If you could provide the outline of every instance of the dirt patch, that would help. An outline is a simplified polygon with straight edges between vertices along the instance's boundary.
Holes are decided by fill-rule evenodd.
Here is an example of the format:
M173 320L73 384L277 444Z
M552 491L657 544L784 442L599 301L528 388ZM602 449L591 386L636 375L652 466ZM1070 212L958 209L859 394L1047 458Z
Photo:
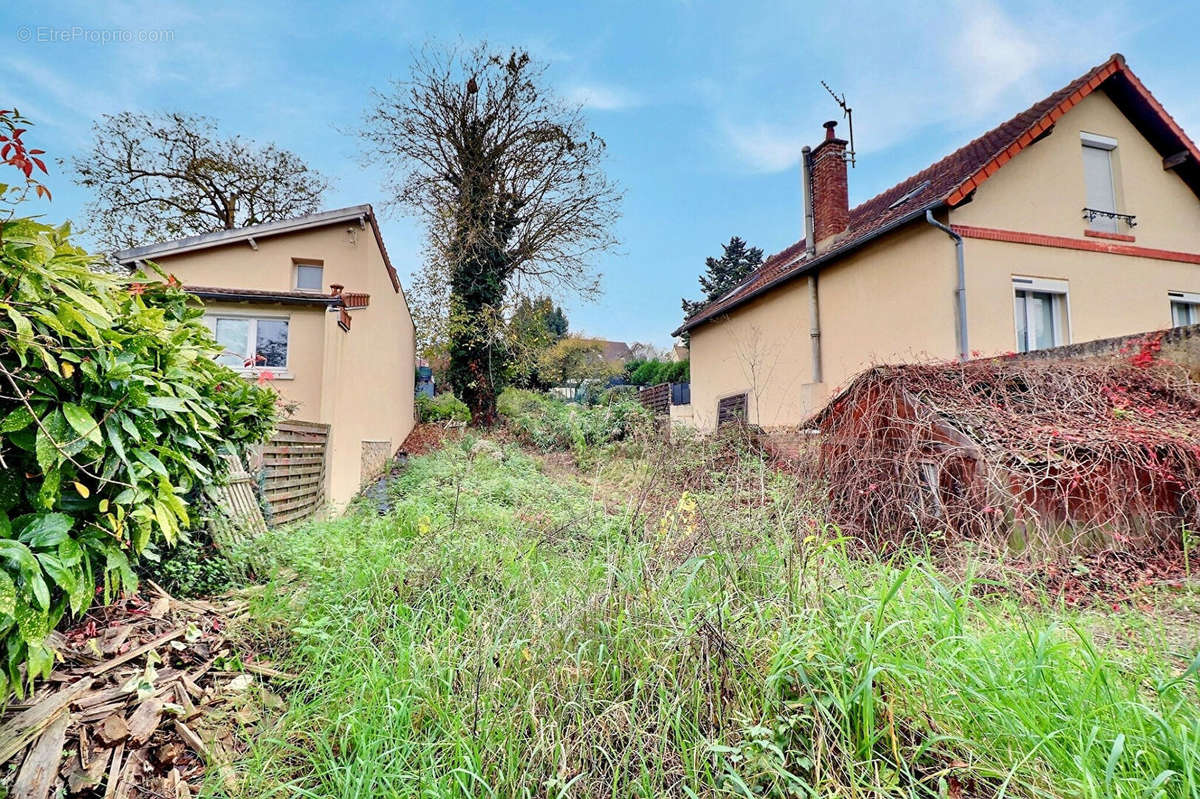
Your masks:
M411 456L422 455L442 448L447 440L453 441L461 437L463 428L447 428L444 423L434 422L418 423L413 429L400 447L400 451L406 453Z

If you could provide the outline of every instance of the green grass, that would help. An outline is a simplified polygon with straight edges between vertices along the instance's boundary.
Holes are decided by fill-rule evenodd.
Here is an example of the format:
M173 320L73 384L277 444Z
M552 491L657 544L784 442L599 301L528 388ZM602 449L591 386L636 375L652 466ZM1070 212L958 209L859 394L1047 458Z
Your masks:
M278 575L254 605L254 634L276 643L278 664L303 675L276 726L258 737L241 769L245 796L380 797L935 796L1200 797L1200 705L1195 654L1165 647L1105 649L1091 639L1085 615L1019 606L970 574L951 583L919 558L889 563L865 562L794 502L794 486L746 457L704 478L705 491L674 496L648 522L604 510L587 483L542 472L537 461L515 450L465 445L414 460L399 482L397 511L381 518L362 513L272 534L255 547ZM626 465L636 484L670 488L651 464Z

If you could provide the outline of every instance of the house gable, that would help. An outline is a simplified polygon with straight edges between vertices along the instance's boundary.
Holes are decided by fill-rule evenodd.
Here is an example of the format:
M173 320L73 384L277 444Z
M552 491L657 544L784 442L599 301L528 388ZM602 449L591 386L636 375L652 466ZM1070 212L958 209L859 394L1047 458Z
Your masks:
M1040 139L1023 148L975 189L971 199L950 211L951 224L1078 239L1109 240L1162 250L1200 253L1200 198L1177 169L1164 169L1162 152L1145 136L1145 126L1130 117L1109 92L1101 90L1084 96L1044 131ZM1088 205L1082 135L1105 137L1117 142L1111 156L1117 211L1135 216L1133 228L1122 222L1112 235L1092 230L1082 211Z

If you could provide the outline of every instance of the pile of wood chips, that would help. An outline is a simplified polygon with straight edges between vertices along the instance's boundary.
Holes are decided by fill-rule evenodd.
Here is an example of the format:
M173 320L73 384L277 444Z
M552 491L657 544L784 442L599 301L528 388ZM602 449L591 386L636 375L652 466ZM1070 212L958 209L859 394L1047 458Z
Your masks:
M229 624L247 613L244 598L209 601L175 599L150 581L150 598L129 597L91 611L79 626L55 635L51 643L61 657L54 673L24 700L11 702L0 717L0 763L8 764L0 778L0 790L17 799L42 799L49 796L177 799L196 795L207 770L216 770L231 793L238 787L231 763L244 746L243 728L256 726L266 714L282 710L283 700L266 688L265 681L286 681L293 678L237 651L224 634Z

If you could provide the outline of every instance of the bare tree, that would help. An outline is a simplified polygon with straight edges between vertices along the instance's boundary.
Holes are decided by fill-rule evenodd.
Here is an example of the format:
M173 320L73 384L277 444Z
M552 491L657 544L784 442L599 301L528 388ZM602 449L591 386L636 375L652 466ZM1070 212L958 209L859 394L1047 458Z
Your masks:
M93 191L93 199L87 209L101 245L113 249L290 218L317 211L330 182L303 162L296 154L270 145L260 146L237 137L221 138L214 121L206 117L172 113L157 115L124 112L104 116L93 125L95 140L91 151L72 160L78 184Z
M497 383L505 358L502 335L504 302L510 290L592 293L598 290L597 276L590 267L592 258L616 243L609 230L617 217L620 195L600 169L605 142L586 129L580 109L563 104L543 86L544 69L534 64L526 52L494 53L484 44L469 51L426 48L415 60L409 82L396 82L388 93L376 93L377 103L367 116L363 133L372 160L383 167L392 201L424 218L434 256L426 267L435 274L427 283L449 283L446 334L451 384L481 424L494 420Z

